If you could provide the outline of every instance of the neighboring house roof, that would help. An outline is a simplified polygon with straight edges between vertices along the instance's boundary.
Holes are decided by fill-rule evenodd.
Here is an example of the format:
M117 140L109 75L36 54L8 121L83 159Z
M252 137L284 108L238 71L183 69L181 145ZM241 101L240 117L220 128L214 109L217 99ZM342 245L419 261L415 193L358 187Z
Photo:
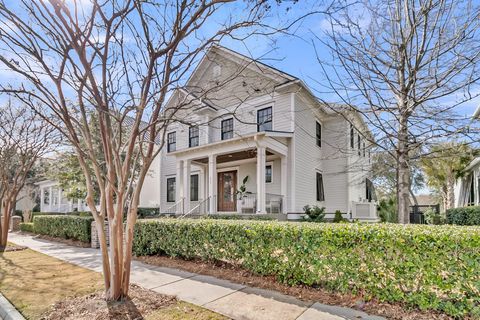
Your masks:
M416 195L416 199L418 203L418 205L434 205L438 204L438 198L437 200L434 196L426 194L422 194L420 195ZM412 204L414 203L413 199L412 201L411 200Z

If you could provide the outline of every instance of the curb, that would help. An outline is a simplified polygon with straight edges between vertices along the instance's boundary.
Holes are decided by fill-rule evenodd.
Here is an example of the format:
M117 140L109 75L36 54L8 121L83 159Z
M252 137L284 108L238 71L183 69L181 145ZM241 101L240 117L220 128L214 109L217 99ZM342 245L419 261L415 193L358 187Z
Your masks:
M0 292L0 319L7 320L25 320L25 319L16 309Z

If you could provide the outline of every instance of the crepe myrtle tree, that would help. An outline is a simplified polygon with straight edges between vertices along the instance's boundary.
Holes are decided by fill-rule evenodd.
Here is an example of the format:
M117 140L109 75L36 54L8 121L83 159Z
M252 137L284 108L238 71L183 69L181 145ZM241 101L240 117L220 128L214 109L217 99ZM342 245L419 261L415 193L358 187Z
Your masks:
M324 47L331 54L317 54L325 80L321 90L330 93L329 98L336 100L332 110L339 104L362 114L373 133L377 147L394 159L398 217L400 223L408 223L413 162L417 161L426 153L430 153L429 145L454 138L471 142L479 130L469 125L470 120L458 107L479 96L478 84L480 77L480 25L479 4L466 0L361 0L327 17L323 24L325 32L321 35L317 34L314 43L317 48Z
M13 103L10 100L7 104L0 106L0 204L2 219L0 219L0 250L4 250L7 244L9 223L12 213L15 209L16 202L20 192L25 185L30 176L34 174L35 166L42 156L52 151L60 141L55 129L34 112L30 107L23 104Z
M52 123L69 141L76 153L86 181L86 202L94 217L101 247L104 280L107 300L121 300L127 296L129 289L133 234L141 190L152 161L164 145L167 126L177 120L176 115L187 111L203 96L197 96L165 111L164 105L172 90L180 86L206 48L227 36L241 42L252 35L271 34L281 31L281 26L267 26L261 22L272 13L280 1L247 0L243 1L219 0L145 1L135 0L113 1L97 1L25 0L13 5L0 0L0 62L19 77L18 83L3 84L1 90L20 99L35 109L36 103L41 103L49 108L48 119L56 119ZM104 220L109 224L110 248L107 247ZM101 162L97 156L99 149L103 155ZM99 194L95 195L95 183Z

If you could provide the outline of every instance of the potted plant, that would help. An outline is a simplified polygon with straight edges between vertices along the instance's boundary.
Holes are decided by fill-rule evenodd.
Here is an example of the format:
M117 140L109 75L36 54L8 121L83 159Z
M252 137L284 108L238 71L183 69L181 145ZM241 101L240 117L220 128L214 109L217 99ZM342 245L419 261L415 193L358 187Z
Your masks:
M242 207L246 206L245 205L246 199L248 194L252 194L252 193L246 190L246 185L249 179L249 175L245 176L239 188L236 192L237 205L237 209L238 213L241 213L242 211Z

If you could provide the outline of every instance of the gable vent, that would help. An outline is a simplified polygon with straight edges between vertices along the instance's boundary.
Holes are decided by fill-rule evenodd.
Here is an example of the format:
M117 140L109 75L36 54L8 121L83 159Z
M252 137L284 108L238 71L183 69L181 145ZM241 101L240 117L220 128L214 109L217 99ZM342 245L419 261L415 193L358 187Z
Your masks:
M213 76L214 78L218 78L221 74L221 66L219 65L215 65L213 68Z

